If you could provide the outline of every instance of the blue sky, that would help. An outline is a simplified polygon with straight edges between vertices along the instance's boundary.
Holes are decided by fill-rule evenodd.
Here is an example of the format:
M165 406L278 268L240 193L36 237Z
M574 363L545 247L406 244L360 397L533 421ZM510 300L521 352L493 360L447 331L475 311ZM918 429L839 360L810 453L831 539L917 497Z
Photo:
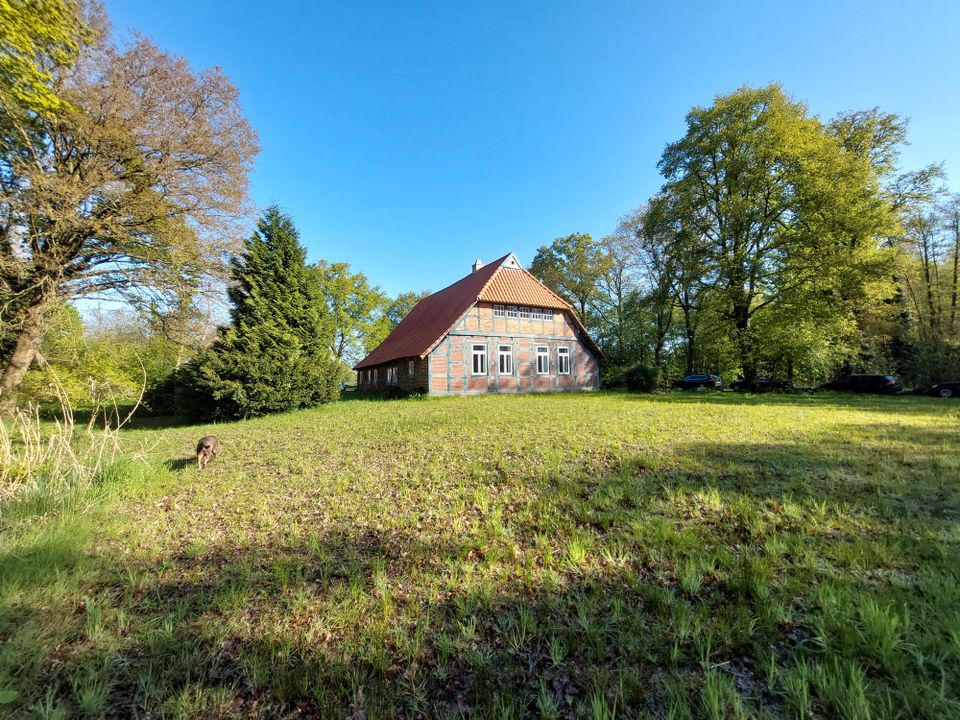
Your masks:
M539 246L571 232L610 233L620 217L647 199L662 183L655 166L665 145L683 135L685 112L739 86L777 82L825 119L840 111L875 107L910 117L912 145L903 154L904 168L944 161L954 189L960 188L960 2L559 2L250 2L105 0L120 38L136 29L199 68L220 64L238 87L245 112L259 134L262 149L252 181L252 196L260 207L275 202L292 215L312 260L346 261L391 294L414 289L437 290L467 273L474 258L490 260L512 250L527 264Z

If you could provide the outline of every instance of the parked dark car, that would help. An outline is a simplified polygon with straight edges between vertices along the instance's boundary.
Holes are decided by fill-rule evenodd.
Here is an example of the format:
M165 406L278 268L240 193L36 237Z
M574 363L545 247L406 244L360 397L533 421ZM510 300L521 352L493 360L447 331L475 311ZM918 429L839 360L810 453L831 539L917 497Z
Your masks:
M945 381L932 386L924 393L929 395L938 396L944 398L960 398L960 381Z
M901 382L893 375L852 374L831 382L821 385L820 389L846 392L880 394L892 394L902 392Z
M788 380L783 380L766 377L762 377L755 380L752 389L745 379L739 379L730 384L730 388L735 391L740 392L754 391L755 392L767 392L771 391L790 392L794 392L794 386L792 382Z
M681 379L674 382L671 387L674 389L708 390L713 389L719 390L723 388L723 384L720 376L705 374L695 374L685 376Z

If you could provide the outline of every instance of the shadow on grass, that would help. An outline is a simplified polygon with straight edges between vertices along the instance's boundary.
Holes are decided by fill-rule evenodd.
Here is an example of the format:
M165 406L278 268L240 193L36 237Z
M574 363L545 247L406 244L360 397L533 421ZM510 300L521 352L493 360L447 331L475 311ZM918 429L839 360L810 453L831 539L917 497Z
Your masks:
M611 717L615 711L638 716L709 715L705 686L714 683L719 716L735 716L738 702L776 716L793 714L783 675L764 676L769 663L784 670L837 657L865 670L865 687L842 686L840 696L902 708L905 716L946 716L957 710L955 689L941 681L960 667L948 646L950 607L931 606L921 573L948 584L956 578L957 563L923 538L955 526L960 506L956 466L944 461L944 449L956 443L955 427L910 429L917 451L904 454L896 422L858 425L821 445L688 442L666 463L636 453L608 464L520 480L528 491L501 508L467 511L462 534L433 535L430 528L378 527L345 518L340 528L291 537L259 534L253 525L243 541L230 541L219 530L156 560L97 547L97 581L74 616L53 613L41 590L50 577L67 572L83 553L62 543L26 555L0 555L0 585L21 584L0 609L0 640L13 643L0 675L23 693L14 709L27 711L50 691L69 715L80 714L80 690L105 687L102 707L117 716L410 717ZM922 621L907 641L922 657L948 659L912 665L903 640L890 660L881 660L858 603L874 597ZM32 637L56 622L72 622L61 643L37 645L25 670L15 665ZM806 689L817 712L830 717L846 711L824 682ZM877 574L894 570L907 580L879 595ZM821 584L839 589L832 607L816 588ZM526 507L534 512L527 525L515 525L511 519ZM193 465L192 457L170 461L174 471ZM845 548L858 543L861 555L848 559Z
M190 456L188 457L180 457L169 460L165 463L165 467L171 471L178 472L187 468L196 466L197 461L195 456Z
M194 420L180 416L156 416L140 413L136 413L125 427L125 429L137 430L154 429L169 429L182 428L207 424L211 421Z
M940 414L956 416L960 408L960 403L946 401L940 398L907 394L885 395L857 394L819 391L811 392L747 394L726 391L720 392L711 391L705 392L673 390L648 393L633 393L610 391L611 395L650 402L677 404L760 405L810 407L832 406L852 410L913 415L920 414Z
M383 537L369 532L315 539L306 547L265 545L212 547L196 557L172 557L147 567L116 566L87 602L87 615L121 598L129 610L123 622L134 631L105 648L102 639L116 630L108 619L88 644L81 635L37 667L41 687L56 688L67 714L79 713L74 688L101 681L109 690L104 706L123 716L139 713L181 715L219 713L232 716L303 717L475 717L549 715L572 717L589 713L592 705L645 707L661 715L671 683L665 676L651 680L636 670L637 663L667 665L669 630L652 639L649 619L674 602L675 591L627 582L621 574L573 575L553 590L509 585L406 600L401 589L408 575L442 559L468 559L469 546L426 546L413 537ZM33 628L51 620L40 607L24 608L9 620ZM691 637L686 650L695 655Z

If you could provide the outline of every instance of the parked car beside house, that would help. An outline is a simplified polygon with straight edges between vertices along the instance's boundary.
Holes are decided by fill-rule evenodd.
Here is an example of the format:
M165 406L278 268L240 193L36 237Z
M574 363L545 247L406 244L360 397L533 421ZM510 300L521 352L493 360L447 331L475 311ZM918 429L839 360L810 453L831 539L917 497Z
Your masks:
M722 390L723 386L722 380L719 376L708 374L692 374L683 377L682 379L676 381L671 385L672 389L713 390Z
M894 394L903 391L900 381L893 375L852 374L821 385L819 389L835 391L874 394Z
M960 398L960 381L945 381L933 385L925 391L924 394L946 398Z

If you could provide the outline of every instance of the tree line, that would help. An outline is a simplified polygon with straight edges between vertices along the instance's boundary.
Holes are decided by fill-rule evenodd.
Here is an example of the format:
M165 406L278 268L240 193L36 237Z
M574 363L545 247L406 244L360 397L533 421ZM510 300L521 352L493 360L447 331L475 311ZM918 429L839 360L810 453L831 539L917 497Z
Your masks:
M147 400L155 409L234 417L302 407L333 398L352 365L381 341L426 292L388 297L345 262L308 263L292 220L275 207L262 213L253 235L243 236L251 213L247 179L258 150L257 136L242 113L236 89L219 68L198 71L139 35L122 47L113 41L106 13L96 2L33 0L0 4L0 412L13 410L23 389L29 401L54 391L71 397L92 384L101 393L130 397L132 387L147 383ZM743 376L748 382L772 374L810 384L848 370L894 372L916 385L960 375L960 321L957 316L960 196L949 193L942 165L902 169L899 152L907 141L907 122L875 107L822 120L777 86L738 89L688 113L685 135L666 147L658 165L664 185L600 240L578 232L540 247L530 269L580 313L607 356L604 383L652 388L691 371ZM99 299L124 302L134 311L118 326L90 334L69 304ZM226 289L230 320L214 331L204 305Z
M820 119L777 86L743 88L689 111L684 137L666 146L658 166L665 181L658 192L622 219L614 233L599 240L578 232L539 248L530 270L578 308L607 356L607 384L629 383L631 373L649 385L662 385L683 374L701 372L743 377L748 383L770 375L812 384L845 372L896 372L913 386L960 375L960 327L957 316L960 195L949 193L943 166L935 163L918 170L899 167L899 152L907 140L907 121L877 109L841 113L827 122Z
M332 398L349 367L380 341L425 293L408 292L392 299L345 263L323 261L308 266L291 220L274 207L264 212L252 237L242 238L250 209L248 177L258 150L257 136L241 112L236 89L219 67L198 71L139 35L123 47L114 42L105 9L99 3L68 0L15 1L0 5L0 410L13 411L22 389L30 400L56 397L83 405L83 394L130 401L135 387L146 382L148 401L170 410L173 398L193 397L192 414L243 416L302 406ZM97 331L86 330L72 301L123 301L134 312ZM222 293L227 285L231 320L211 336L205 299ZM190 383L191 393L175 392Z

